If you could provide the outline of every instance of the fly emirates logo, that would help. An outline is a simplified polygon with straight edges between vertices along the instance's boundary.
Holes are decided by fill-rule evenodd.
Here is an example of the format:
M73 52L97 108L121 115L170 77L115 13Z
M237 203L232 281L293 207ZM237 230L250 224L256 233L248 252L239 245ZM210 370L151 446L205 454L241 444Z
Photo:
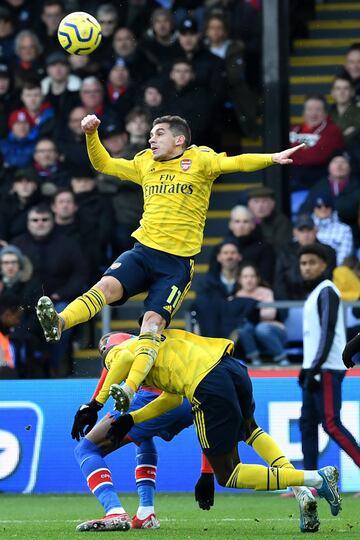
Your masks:
M159 182L155 184L147 185L144 186L144 197L146 198L155 194L178 194L191 195L193 192L193 185L191 184L181 182L176 180L176 174L161 174L159 177Z

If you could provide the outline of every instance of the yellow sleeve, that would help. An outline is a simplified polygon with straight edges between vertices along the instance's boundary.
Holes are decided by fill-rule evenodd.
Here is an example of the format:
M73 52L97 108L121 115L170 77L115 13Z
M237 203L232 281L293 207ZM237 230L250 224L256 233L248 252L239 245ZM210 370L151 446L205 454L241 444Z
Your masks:
M137 410L130 413L133 418L135 424L137 424L157 417L163 414L168 411L173 409L181 405L183 400L182 396L175 394L171 394L166 392L162 392L159 397L154 400L145 406Z
M272 154L241 154L243 155L234 156L230 157L222 155L218 155L218 160L219 174L243 171L246 172L250 172L260 170L268 167L273 165Z
M128 160L121 158L112 158L101 143L97 131L91 134L86 134L86 141L89 158L94 169L102 173L118 177L124 180L129 180L141 185L141 180L134 160Z
M106 366L109 370L101 389L95 400L104 405L109 396L109 392L111 384L119 384L125 379L129 372L131 366L135 356L128 350L115 347L110 350L106 358Z

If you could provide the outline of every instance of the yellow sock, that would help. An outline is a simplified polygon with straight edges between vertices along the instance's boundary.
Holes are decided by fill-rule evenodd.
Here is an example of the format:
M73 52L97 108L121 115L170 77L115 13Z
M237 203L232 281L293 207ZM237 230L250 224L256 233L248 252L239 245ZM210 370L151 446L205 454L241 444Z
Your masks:
M59 315L64 320L64 329L67 329L79 324L87 321L94 317L103 308L106 303L106 299L102 290L97 287L92 287L91 289L70 303Z
M267 463L272 467L280 467L295 468L289 461L282 450L270 435L262 430L263 429L259 427L254 430L250 436L246 441L248 445L252 446L256 453Z
M125 382L132 390L136 391L147 375L152 367L156 359L161 342L161 334L153 332L146 332L139 335L138 342L135 351L135 357L131 369Z
M274 467L268 468L261 465L240 464L236 466L225 487L243 489L248 488L258 490L266 490L268 491L285 489L290 486L301 486L304 482L304 471L290 468L282 468Z

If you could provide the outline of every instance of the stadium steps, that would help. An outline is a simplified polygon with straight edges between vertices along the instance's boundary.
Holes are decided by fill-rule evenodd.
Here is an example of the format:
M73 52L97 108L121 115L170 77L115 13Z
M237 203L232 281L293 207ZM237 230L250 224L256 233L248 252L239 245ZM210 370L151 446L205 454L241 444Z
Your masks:
M325 95L329 103L331 103L329 92L335 75L341 71L346 51L351 44L360 41L360 2L329 2L316 5L316 20L309 21L309 39L299 39L294 41L292 55L290 59L290 102L291 124L302 122L302 110L303 100L306 95L319 93Z

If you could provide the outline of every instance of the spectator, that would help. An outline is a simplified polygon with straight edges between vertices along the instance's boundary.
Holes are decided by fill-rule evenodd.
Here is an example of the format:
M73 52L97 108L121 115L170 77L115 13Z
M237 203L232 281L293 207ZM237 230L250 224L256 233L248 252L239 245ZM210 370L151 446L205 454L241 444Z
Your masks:
M78 166L82 168L88 165L88 158L86 146L85 135L81 127L81 120L85 117L87 113L85 108L81 106L75 106L70 112L67 124L64 128L59 130L56 140L57 146L61 155L63 156L64 162L63 160L64 169L69 170L74 170Z
M252 88L257 94L261 88L261 66L262 30L261 15L258 9L254 8L254 2L250 2L242 0L221 0L216 2L213 7L209 6L210 14L214 12L224 13L229 31L229 37L233 40L240 40L243 45L245 64L246 79ZM304 9L304 0L302 0L302 6L300 11Z
M99 67L97 63L92 60L92 55L69 55L68 59L70 66L71 73L78 77L82 80L88 77L93 76L97 76L99 72Z
M180 56L181 52L180 46L176 40L176 35L174 31L174 23L171 11L161 8L156 8L151 15L151 24L146 36L142 41L140 45L148 60L153 66L157 73L167 74L174 61Z
M360 100L360 43L353 43L349 48L346 54L345 58L344 67L344 71L343 75L349 76L354 86L355 90L355 100L357 104Z
M333 281L336 287L339 289L342 299L346 301L358 301L360 298L360 260L353 256L345 258L342 265L334 269L333 276Z
M159 3L158 0L129 0L126 2L122 2L117 6L120 11L120 26L128 27L138 38L144 35L150 24L151 16L155 9L159 7Z
M80 245L82 245L82 241L79 226L79 222L77 215L78 208L75 201L75 196L73 192L70 188L62 188L57 191L53 197L51 207L54 217L54 233L61 233L73 239Z
M18 247L30 260L33 266L34 272L41 284L44 294L48 295L54 302L56 309L60 310L64 308L72 297L77 294L81 294L87 281L86 263L81 255L81 249L75 241L59 233L55 233L53 216L49 208L44 203L30 209L28 216L28 231L14 239L12 243ZM50 376L57 376L64 373L68 374L68 367L70 352L71 332L69 332L64 341L55 345L51 345L50 364ZM62 363L66 358L66 369Z
M113 50L111 56L111 62L122 62L128 68L131 78L135 84L144 82L156 73L156 67L153 62L150 62L143 51L139 47L134 33L130 28L120 27L115 31L113 39ZM113 63L107 66L109 69Z
M260 353L268 354L274 362L283 367L289 365L289 361L285 350L286 338L285 326L280 321L276 320L276 309L271 307L255 308L259 310L259 322L254 325L254 316L250 311L246 319L242 315L233 319L232 324L232 328L236 327L229 336L235 343L239 342L244 352L246 359L254 366L259 366L262 362L260 357ZM243 263L240 267L238 281L238 289L232 302L235 303L240 299L250 299L266 303L274 302L274 297L273 292L261 279L261 277L256 267L247 263Z
M11 70L14 75L15 85L16 89L21 89L25 81L29 81L40 80L44 75L44 71L42 59L43 48L37 35L31 30L26 29L21 31L16 35L15 42L15 48L16 58L12 64Z
M30 26L31 22L35 20L36 10L37 6L37 2L33 2L29 0L5 0L6 6L10 11L13 20L15 25L16 31L18 31L24 28L28 28Z
M44 136L53 132L55 125L55 117L54 110L49 102L44 100L44 96L42 92L40 83L36 82L32 82L25 82L21 91L21 100L24 106L14 112L22 112L26 115L31 127L37 129L39 136Z
M104 89L99 79L93 76L91 77L86 77L82 82L80 93L81 106L85 109L87 114L95 114L102 120L109 123L115 122L117 116L115 110L109 106L106 106L105 102Z
M301 300L306 298L308 291L304 286L304 282L300 272L298 260L298 252L301 247L316 243L321 244L326 250L328 257L328 277L330 278L336 265L336 253L334 249L328 245L320 243L317 237L317 230L313 220L310 215L304 214L300 214L297 219L293 230L294 240L283 248L278 254L276 261L275 270L274 291L276 299L287 300Z
M331 117L334 122L342 131L345 138L345 144L347 145L352 138L360 132L360 110L354 103L355 88L350 78L343 76L337 76L332 84L331 94L334 100L334 104L330 108L329 112Z
M41 2L40 23L37 29L37 34L45 51L49 54L58 50L59 48L59 44L57 34L58 27L60 22L66 14L62 0L45 0Z
M191 17L199 28L202 33L204 26L205 13L204 0L174 0L172 7L173 12L174 16L177 26L181 25L184 20Z
M106 265L106 250L108 245L108 241L111 236L114 229L114 215L110 200L104 195L100 193L96 185L95 172L89 168L82 170L78 169L71 175L71 186L75 195L75 199L78 209L78 213L79 225L81 230L82 246L89 265L89 278L91 283L96 281L100 278L102 265Z
M235 294L239 267L241 256L237 244L233 241L229 240L223 242L219 247L217 258L218 264L216 268L211 268L208 272L198 288L194 309L198 326L198 330L201 335L212 337L224 337L222 333L223 321L222 322L223 308L223 303Z
M282 213L276 210L275 203L275 192L270 188L264 186L251 190L248 194L248 201L247 205L255 217L255 221L259 226L262 232L264 240L269 244L277 251L290 242L292 237L292 227L289 219Z
M0 206L0 238L2 242L8 242L15 237L27 231L27 213L29 209L40 201L39 179L32 167L27 169L17 169L12 176L12 183L11 192L6 195Z
M107 100L116 112L118 121L124 122L125 117L134 105L134 99L135 89L130 79L129 71L125 64L121 60L116 62L114 66L110 70L106 85Z
M7 7L3 6L0 9L0 58L5 60L8 63L14 60L14 22L11 13Z
M164 101L163 105L168 114L172 115L176 114L186 119L190 126L192 135L192 142L195 144L211 143L210 132L211 115L208 114L211 109L211 102L205 89L196 85L195 81L195 77L191 63L186 60L176 60L172 65L168 82L164 89Z
M101 27L102 38L99 47L92 53L94 58L100 63L111 57L113 51L112 50L113 39L115 31L118 27L119 23L119 14L116 6L111 3L103 3L98 6L96 13L96 17Z
M18 373L16 367L19 351L19 346L16 347L12 339L12 335L15 327L20 323L22 312L20 298L8 293L0 295L0 379L11 379L18 378Z
M46 68L47 76L41 82L42 92L46 99L61 118L67 118L70 110L75 107L78 103L79 98L78 94L81 84L81 79L76 75L70 73L70 68L68 58L64 53L57 51L46 57ZM63 124L57 119L58 124L60 122L63 129Z
M337 213L334 209L333 199L326 195L319 195L314 199L313 206L313 220L318 230L317 237L322 243L326 243L335 249L337 258L337 266L341 265L346 257L352 255L353 251L353 239L351 229L349 226L340 221Z
M349 157L346 153L333 157L330 162L328 168L328 176L321 179L311 188L304 202L301 206L299 212L302 213L311 213L313 208L313 201L318 196L325 195L333 199L334 208L338 213L340 219L353 227L356 224L358 207L360 200L360 185L359 178L353 174Z
M115 216L116 224L113 232L111 241L114 252L121 253L131 248L134 244L134 240L131 236L132 232L137 228L140 220L143 208L143 196L141 188L135 183L124 180L120 181L117 177L107 175L99 173L97 177L99 181L99 191L111 197L111 201ZM109 126L101 125L100 130L102 141L104 146L112 157L121 157L132 158L138 150L135 142L127 147L127 133L118 128L116 125L110 124ZM130 113L130 124L132 115Z
M38 137L38 133L36 128L32 128L28 119L24 112L17 112L13 111L10 115L8 120L10 131L6 138L0 140L0 151L3 157L4 162L4 166L17 168L30 166L36 141Z
M144 109L135 106L127 115L125 121L125 129L129 136L129 140L122 152L122 158L131 159L135 156L135 154L141 151L146 147L151 125L151 120Z
M127 132L123 129L116 123L102 123L100 127L100 131L102 140L104 146L111 156L116 158L120 157L124 157L123 153L128 141L128 136ZM88 165L88 157L87 159L87 167Z
M34 152L34 159L33 166L40 179L40 183L41 191L44 196L51 197L58 188L68 186L70 180L68 172L63 167L55 141L53 139L46 137L42 137L36 144Z
M156 118L165 115L165 110L163 104L164 99L163 96L163 84L158 80L154 79L150 79L144 86L144 90L142 98L140 101L140 105L143 109L147 111L152 121Z
M274 274L275 255L271 245L265 242L260 227L256 224L254 215L246 206L237 205L231 209L230 219L228 225L229 231L225 239L236 242L240 253L241 253L243 262L252 263L259 268L261 277L268 283L272 283ZM219 247L216 245L211 256L211 265L213 265L217 255Z
M13 92L11 76L8 66L4 63L0 63L0 139L5 138L8 133L8 119L10 112L14 107L14 92Z
M344 148L344 139L341 130L333 122L327 113L327 105L325 99L322 95L310 95L304 100L303 117L303 123L292 127L290 133L290 142L292 146L305 142L307 146L300 150L294 158L291 175L293 191L307 189L313 185L316 179L326 175L326 169L329 162L336 151L342 151Z
M10 293L18 298L21 302L21 318L13 334L19 343L25 344L25 349L17 351L17 360L16 365L18 374L22 377L42 377L46 375L47 371L45 363L47 358L46 351L47 347L42 338L41 330L36 317L34 307L38 295L42 293L42 288L37 278L33 276L33 270L30 262L15 245L6 245L0 252L0 303L2 295Z
M224 90L225 80L225 64L223 60L205 48L201 41L201 34L198 29L198 26L195 20L190 18L186 18L179 24L179 34L178 38L182 53L188 61L192 64L195 74L196 83L208 89L214 105L222 104L225 98Z
M213 14L208 17L205 32L207 44L209 51L222 59L225 64L227 92L230 100L234 108L237 120L243 135L248 136L252 136L256 135L256 99L246 80L246 73L244 53L244 43L228 39L228 30L225 18L220 14Z

